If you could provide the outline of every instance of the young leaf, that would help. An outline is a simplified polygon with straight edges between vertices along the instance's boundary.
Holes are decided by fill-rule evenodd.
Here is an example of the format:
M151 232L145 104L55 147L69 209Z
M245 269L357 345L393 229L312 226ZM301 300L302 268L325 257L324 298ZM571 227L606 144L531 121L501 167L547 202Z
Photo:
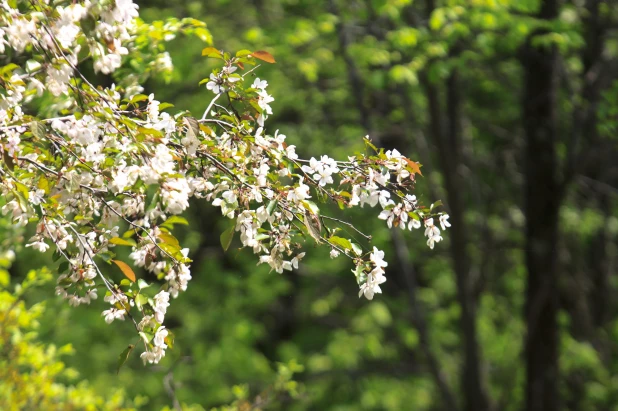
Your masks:
M138 309L142 309L140 308L145 305L148 301L148 297L146 295L142 294L138 294L135 298L135 302Z
M221 244L225 252L226 251L227 251L231 244L234 234L234 226L231 226L221 234L220 239Z
M341 237L335 236L333 236L329 238L329 242L342 248L346 250L353 250L353 247L351 242L347 239Z
M413 173L418 174L422 176L422 174L420 170L421 165L417 162L412 161L406 158L407 159L405 159L408 164L408 165Z
M437 207L444 205L442 204L444 203L440 200L437 201L430 205L430 211Z
M236 57L243 57L252 54L250 50L243 49L236 52Z
M363 251L360 245L355 243L351 243L352 249L354 253L358 256L361 256L363 252Z
M163 232L159 233L158 238L165 243L171 245L175 247L180 248L180 245L177 239L171 234L165 233L166 232Z
M174 334L169 330L168 331L168 335L164 338L164 342L168 345L168 348L173 348L173 346L175 338Z
M133 271L130 267L130 266L123 262L118 260L112 260L120 269L127 278L133 282L137 281L136 280L136 277L134 272Z
M151 286L151 284L149 284L144 280L140 278L137 282L138 284L139 289L141 290L145 288L147 288Z
M207 47L202 50L202 56L213 57L217 58L221 58L221 51L213 47Z
M188 221L183 217L179 216L171 216L163 223L167 225L179 224L184 225L188 225Z
M265 51L259 50L258 51L254 51L251 55L256 58L258 59L272 64L276 63L276 62L273 56L269 53Z
M308 200L302 200L301 203L302 206L309 211L314 214L319 215L320 213L319 207L312 201Z
M117 374L118 374L121 368L128 359L131 353L135 346L131 343L119 356L117 366Z
M135 246L136 244L134 240L129 240L118 237L114 237L109 240L109 243L117 245L130 246Z
M267 207L267 211L269 215L273 215L272 214L277 204L277 200L271 200L268 205Z

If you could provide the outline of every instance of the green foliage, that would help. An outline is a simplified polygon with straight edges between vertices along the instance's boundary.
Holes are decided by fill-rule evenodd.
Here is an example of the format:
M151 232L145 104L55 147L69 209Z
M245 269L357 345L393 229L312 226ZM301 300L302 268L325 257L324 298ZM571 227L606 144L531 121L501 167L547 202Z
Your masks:
M47 268L36 271L30 271L23 282L12 287L3 280L0 288L0 409L9 411L30 409L53 410L107 410L111 411L134 410L139 400L132 401L128 400L123 389L108 389L103 393L96 390L81 378L78 371L67 366L62 358L76 353L71 343L58 347L52 344L42 343L38 331L41 319L46 313L45 303L39 303L28 307L23 298L35 287L48 284L52 278L52 274ZM0 260L0 277L5 278L11 262L6 256Z
M545 29L547 33L535 37L533 47L557 46L561 58L560 82L567 84L558 95L562 169L570 143L573 113L579 110L585 43L585 2L563 2L559 17L548 25L533 17L539 8L539 0L473 0L436 1L437 8L427 15L424 2L383 0L334 2L336 11L323 2L268 0L261 1L225 0L210 2L169 0L143 3L140 10L146 22L183 15L206 21L214 39L209 55L217 50L266 50L278 60L276 65L262 64L258 77L269 80L275 123L301 151L317 150L335 157L369 148L356 137L370 131L387 146L403 146L407 155L422 160L425 179L444 191L435 138L431 131L426 88L433 83L445 95L444 83L455 70L460 77L464 124L465 183L460 189L466 206L464 221L470 240L465 251L471 260L471 275L478 298L477 325L484 377L494 409L517 410L524 408L525 367L522 360L526 333L523 315L527 273L524 255L524 219L521 207L523 167L521 108L523 75L518 56L531 33ZM445 409L426 356L414 315L418 313L426 318L430 347L448 384L461 399L459 383L464 354L459 318L461 313L453 267L446 249L427 256L421 240L409 239L407 253L417 276L419 308L411 306L407 284L394 257L388 266L393 274L379 300L367 305L350 292L349 267L324 252L305 258L306 265L298 274L276 275L256 266L248 253L238 251L227 221L217 221L213 211L193 208L184 219L172 217L162 225L193 250L194 280L186 295L179 298L169 317L177 326L175 348L156 370L144 370L139 359L130 357L116 377L118 357L130 339L130 325L112 335L96 310L71 310L52 300L40 315L39 340L62 345L72 339L77 352L63 361L87 379L98 394L116 385L145 402L144 409L171 408L172 401L162 382L173 371L175 394L185 410L238 409L274 396L265 408L291 410L432 410ZM601 165L591 176L578 178L567 194L560 218L561 242L551 251L560 254L560 281L550 288L561 295L560 393L568 410L614 409L618 403L617 361L618 321L614 296L618 286L613 270L618 260L618 231L614 152L607 147L604 154L587 160ZM179 109L200 112L213 93L195 85L222 60L200 56L210 36L175 38L169 50L177 68L159 83L153 81L143 95L153 91ZM599 136L615 141L618 130L618 81L604 88L597 108ZM361 230L373 232L372 245L391 249L389 232L357 211L351 217ZM331 233L329 241L353 251L357 233L344 227L345 233ZM17 276L40 263L40 256L19 254ZM351 82L347 60L354 63L364 90L362 96ZM618 41L610 32L604 58L615 61ZM601 13L608 22L616 21L616 9L603 2ZM289 373L300 370L294 364L304 364L304 371L295 377L305 388L297 388ZM602 320L591 320L602 301L606 303ZM343 26L348 44L343 51L338 33ZM6 286L11 276L0 269L0 285ZM358 110L359 100L368 108L369 121ZM602 273L608 273L608 283L595 283ZM32 293L26 300L38 302L43 294ZM128 245L132 239L119 237L115 244ZM272 364L280 362L288 365L273 371ZM418 180L419 193L429 183Z

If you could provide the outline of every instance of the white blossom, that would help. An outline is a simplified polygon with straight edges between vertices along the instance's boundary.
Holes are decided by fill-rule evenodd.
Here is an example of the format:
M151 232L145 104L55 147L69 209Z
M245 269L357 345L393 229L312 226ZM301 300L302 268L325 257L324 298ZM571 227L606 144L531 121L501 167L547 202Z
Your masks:
M115 320L120 320L124 321L124 316L127 312L123 309L112 308L107 310L103 311L102 315L104 316L105 322L109 324Z

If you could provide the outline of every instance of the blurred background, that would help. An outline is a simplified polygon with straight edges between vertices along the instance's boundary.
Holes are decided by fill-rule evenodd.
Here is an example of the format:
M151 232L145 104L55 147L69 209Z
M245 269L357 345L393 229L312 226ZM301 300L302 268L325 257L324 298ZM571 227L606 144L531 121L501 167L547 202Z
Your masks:
M101 304L75 309L51 296L51 284L24 293L28 306L47 299L38 320L37 342L61 347L72 342L61 362L74 371L62 381L71 385L85 379L100 401L113 401L112 391L127 404L144 409L208 409L231 403L236 397L254 398L276 383L278 362L297 372L295 394L272 397L264 408L287 410L618 410L618 275L618 4L609 0L219 0L197 1L139 1L141 17L147 21L186 16L206 21L216 48L234 52L241 49L268 50L278 63L262 65L254 74L268 81L274 115L266 123L270 134L279 129L305 158L325 154L338 159L363 149L362 137L368 133L379 146L396 149L424 165L415 194L425 204L441 199L453 225L433 251L419 233L389 230L373 209L345 211L362 231L373 233L373 244L387 252L387 281L372 302L357 298L358 287L347 259L330 260L328 251L311 247L299 269L279 275L256 263L255 255L235 244L224 254L218 237L227 226L217 210L202 202L193 203L186 216L192 225L179 228L178 237L191 251L193 278L188 289L171 306L165 321L176 334L174 348L158 366L144 367L135 352L117 375L118 354L134 339L130 323L106 325L101 316ZM168 46L177 71L169 83L148 82L145 93L201 116L213 93L197 85L216 64L201 56L202 41L182 36ZM56 264L25 248L9 269L12 284L20 281L31 268Z

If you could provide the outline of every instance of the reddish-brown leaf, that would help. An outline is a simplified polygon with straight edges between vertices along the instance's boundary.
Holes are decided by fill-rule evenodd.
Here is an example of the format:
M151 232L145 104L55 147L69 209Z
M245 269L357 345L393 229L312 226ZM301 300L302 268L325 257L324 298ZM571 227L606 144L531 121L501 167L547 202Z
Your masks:
M120 269L127 278L133 282L135 282L136 278L135 274L129 265L128 265L122 261L116 260L112 260Z
M408 165L415 174L418 174L422 176L422 173L420 169L421 165L418 163L410 160L406 158Z
M271 54L267 52L262 50L257 50L259 51L255 51L250 55L258 59L272 64L276 63L275 59L274 58Z

